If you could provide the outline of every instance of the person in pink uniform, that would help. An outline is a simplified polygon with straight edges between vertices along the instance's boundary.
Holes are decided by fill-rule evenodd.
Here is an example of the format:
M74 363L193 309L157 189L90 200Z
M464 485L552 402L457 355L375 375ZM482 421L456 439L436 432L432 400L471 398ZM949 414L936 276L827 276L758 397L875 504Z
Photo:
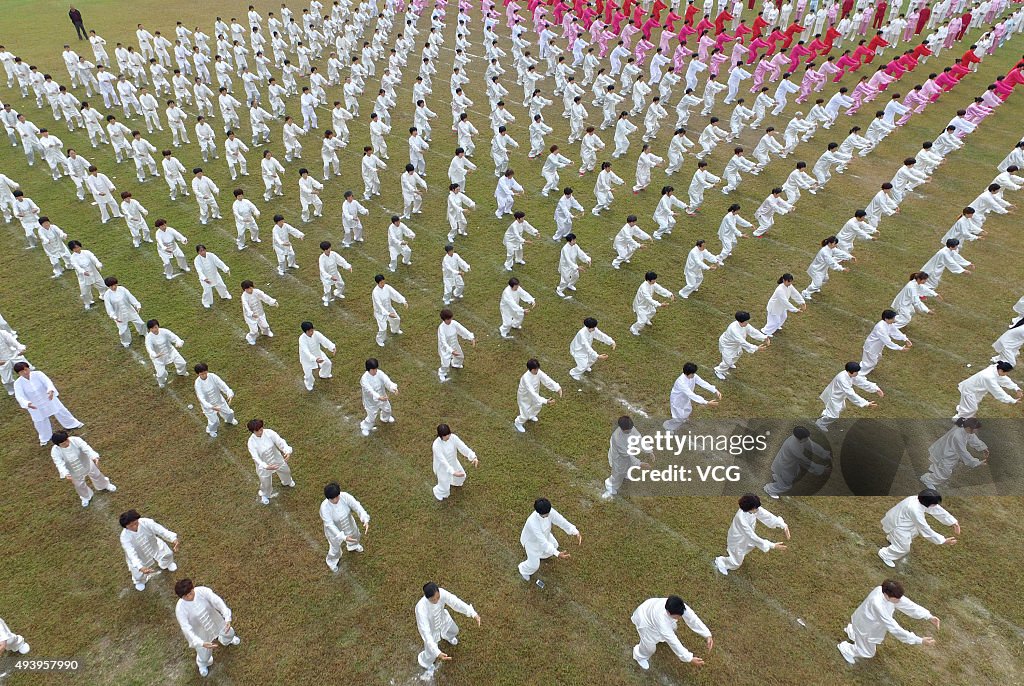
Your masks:
M766 50L766 54L768 54L766 49L770 47L770 43L763 37L755 37L751 42L748 48L747 64L752 64L759 59L758 50Z
M762 86L768 71L768 60L762 56L755 67L752 76L752 86L750 90L751 93L756 93L760 92Z
M864 101L865 97L869 92L867 76L862 76L857 84L849 96L853 100L853 104L847 110L847 115L851 116L857 112Z
M768 66L770 75L769 78L770 82L774 82L780 79L786 68L789 62L789 57L786 51L782 50L773 56L769 62Z
M814 63L810 63L806 67L795 102L800 104L806 101L814 88L819 82L824 83L825 77L820 74L815 68Z
M699 61L707 63L710 52L714 47L715 45L714 39L709 34L711 33L706 29L702 31L702 32L698 41L697 52L697 57Z
M854 72L860 67L860 61L851 55L850 51L846 50L835 63L837 70L832 82L838 83L845 74Z
M791 73L795 73L799 65L802 58L809 55L813 55L813 51L808 48L805 44L805 41L799 41L790 51L790 59L786 71Z
M836 60L834 56L829 56L823 64L818 68L818 72L821 77L821 82L814 88L815 92L820 92L828 80L836 74L841 74L842 70L836 65Z
M712 53L710 57L709 74L713 75L717 77L722 66L724 64L728 61L728 57L716 48Z

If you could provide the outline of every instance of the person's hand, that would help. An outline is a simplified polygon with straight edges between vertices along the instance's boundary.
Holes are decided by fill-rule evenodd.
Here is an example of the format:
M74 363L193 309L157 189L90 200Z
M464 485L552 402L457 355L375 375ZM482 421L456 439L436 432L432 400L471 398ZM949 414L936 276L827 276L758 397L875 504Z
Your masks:
M695 656L690 660L690 664L694 665L695 666L702 666L706 663L700 658Z
M877 403L873 401L871 401L865 406L870 408L874 407L877 407Z
M478 614L473 617L474 618L476 622L478 627L481 626L481 622L482 622L481 618L479 614Z
M181 540L180 537L174 541L172 545L172 550L173 552L177 552L179 548Z
M880 398L885 396L885 395L884 391L880 388L876 391L876 393Z
M567 559L571 557L570 553L566 551L561 551L557 553L557 557L560 559Z
M28 408L26 409L34 410L38 408L32 403L28 403L26 407Z
M466 476L465 472L454 472L453 475L454 476L458 478L461 478Z
M935 626L936 630L939 630L941 625L941 620L937 617L933 616L929 621Z
M598 360L607 360L609 356L606 354L599 354L598 356Z
M578 545L582 545L582 534L578 532L576 536Z
M444 652L440 652L437 658L443 661L450 661L452 658Z
M405 304L404 302L404 306L407 310L409 307L409 305L407 301Z
M787 540L791 540L791 534L790 530L788 526L784 527L784 532Z
M948 537L944 539L943 545L953 545L957 543L957 539L954 537Z
M953 527L955 534L959 536L961 533L961 528L959 524L960 523L954 523ZM986 449L985 454L986 458L988 456L988 452Z

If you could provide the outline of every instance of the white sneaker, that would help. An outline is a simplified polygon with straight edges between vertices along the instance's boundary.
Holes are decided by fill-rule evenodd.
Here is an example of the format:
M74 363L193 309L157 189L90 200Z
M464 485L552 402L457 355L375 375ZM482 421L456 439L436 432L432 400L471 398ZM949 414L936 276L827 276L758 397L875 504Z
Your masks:
M453 645L458 645L458 641L457 637L453 637L452 639L448 640L449 644L455 646Z
M90 503L91 499L92 498L81 498L81 503L83 508L88 507Z
M530 577L526 575L522 574L520 574L521 578L526 581L530 581Z
M333 573L337 573L339 569L339 567L337 563L332 564L329 560L325 560L328 567Z
M370 431L361 427L360 431L363 437L368 437L370 433Z
M715 558L714 565L717 571L726 577L728 574L728 570L724 568L719 560L719 558Z
M649 661L645 659L641 659L634 656L633 660L634 659L640 667L644 670L648 670L650 666Z
M166 570L173 573L173 572L177 571L178 568L176 564L172 562L166 569L168 569Z
M137 583L133 585L137 591L144 591L146 587L145 583Z
M514 422L514 426L516 431L521 433L525 433L525 427L517 422Z
M610 501L614 498L613 494L607 491L606 491L601 494L601 499L606 501Z
M112 493L117 491L117 487L112 483L109 483L108 487L105 490Z
M231 642L230 645L238 645L242 642L241 641L240 637L236 636L235 636Z
M199 673L201 677L207 677L209 673L209 668L204 666L200 666L199 669Z
M877 553L879 557L885 565L891 568L895 568L895 563L883 557L882 552L885 549L878 549Z
M17 652L20 654L26 654L30 652L30 648L29 644L25 643L24 642Z
M270 500L268 497L262 496L261 497L261 503L264 505L268 505L270 504Z

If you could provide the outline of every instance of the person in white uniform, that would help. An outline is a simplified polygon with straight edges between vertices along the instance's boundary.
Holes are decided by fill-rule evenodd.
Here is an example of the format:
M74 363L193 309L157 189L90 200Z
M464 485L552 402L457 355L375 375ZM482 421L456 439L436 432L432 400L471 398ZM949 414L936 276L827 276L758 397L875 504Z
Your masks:
M680 376L675 380L669 396L671 419L665 421L663 425L666 430L671 431L677 430L688 421L693 409L693 403L712 408L717 407L722 397L721 392L712 384L706 381L697 374L698 365L692 362L685 362ZM694 390L698 386L714 394L717 398L710 400L706 399Z
M722 358L721 362L713 370L719 379L725 380L731 369L735 368L737 360L744 352L751 354L765 349L771 342L771 338L758 329L749 324L750 314L744 310L735 313L735 319L720 336L718 343ZM763 344L755 345L747 340L748 335Z
M202 411L208 422L206 432L213 438L217 438L221 417L228 425L237 425L238 422L230 405L234 397L234 392L217 374L209 372L208 364L201 362L193 366L198 378L194 383L194 389Z
M954 537L947 537L937 532L928 524L926 515L930 515L945 526L951 527L958 537L962 531L957 519L941 506L942 497L936 490L928 488L913 496L904 498L887 512L880 523L890 545L877 551L878 556L889 567L895 567L896 563L908 555L914 538L921 536L938 545L954 545L958 540Z
M14 382L14 395L19 405L29 413L38 435L40 446L45 446L54 434L50 418L54 417L64 429L76 429L85 425L72 415L58 398L59 394L49 377L41 371L33 369L27 361L18 361L13 366L13 370L17 377Z
M717 570L724 575L739 568L747 554L756 548L766 552L773 550L785 551L787 547L784 543L769 541L757 535L755 525L759 522L770 528L782 529L788 541L791 537L790 530L784 519L771 513L761 506L760 498L756 494L748 493L739 498L739 507L727 532L727 555L715 558L714 563Z
M312 392L314 385L313 371L317 371L319 378L324 379L332 378L332 369L333 365L329 355L336 353L336 345L325 336L315 329L314 325L307 321L300 324L301 332L298 343L300 363L302 367L304 375L303 381L306 389Z
M205 309L210 309L213 303L213 293L215 289L221 299L232 299L220 273L230 274L230 268L215 254L208 251L205 245L199 244L195 247L197 255L194 259L193 264L195 272L199 280L202 290L201 303Z
M540 363L532 357L527 363L527 370L520 379L517 392L517 402L519 413L514 422L515 430L521 433L525 433L525 422L530 421L539 421L539 414L543 406L554 403L554 398L546 398L540 395L541 385L562 397L563 393L560 385L540 369Z
M294 488L296 484L292 476L289 461L292 454L292 448L276 431L266 428L263 419L255 418L246 423L250 434L247 444L249 453L255 463L260 486L258 493L263 505L269 505L271 498L277 495L273 490L273 476L277 474L282 484L287 487Z
M1015 404L1024 398L1024 393L1018 385L1010 379L1008 375L1015 367L1008 361L1000 361L974 374L961 382L958 386L961 396L953 420L960 418L973 417L977 413L980 402L989 394L1001 402L1008 404ZM1015 392L1015 396L1011 395L1006 391Z
M447 424L441 423L437 428L437 436L432 445L432 466L438 483L432 488L432 492L437 501L442 501L450 496L451 486L460 487L465 483L466 477L465 469L459 460L459 454L463 455L475 467L479 467L479 461L476 454L468 445L452 432Z
M148 332L145 338L145 347L155 369L159 388L165 388L168 379L167 367L173 365L178 376L188 376L186 361L177 350L184 346L184 341L169 329L161 328L159 321L151 318L146 324Z
M572 556L569 552L559 550L558 542L552 533L552 526L556 526L569 535L576 537L578 545L582 545L582 536L577 528L556 510L552 506L547 498L538 498L534 503L534 510L527 519L521 533L520 542L525 550L527 558L518 565L519 574L526 582L539 569L541 560L553 557L566 560Z
M668 302L657 300L654 295L666 297L671 301L675 299L674 294L669 290L656 283L658 276L655 271L647 271L644 276L645 280L638 288L632 306L633 311L637 316L637 320L630 328L630 332L635 336L639 336L643 328L651 324L657 309L666 306Z
M264 305L278 307L278 301L261 290L256 288L251 280L246 280L241 283L242 292L240 297L242 304L243 318L249 330L245 338L248 345L255 345L259 334L269 337L274 336L267 319Z
M879 386L860 375L861 368L859 362L851 361L845 364L844 370L839 372L821 393L819 397L825 406L820 417L815 423L818 428L824 432L828 432L828 428L840 415L848 400L859 407L876 407L877 403L873 401L868 401L856 393L855 387L860 388L868 392L877 394L881 398L885 394Z
M608 359L608 354L598 354L593 345L595 340L610 346L615 351L616 345L614 340L598 328L598 320L592 317L587 317L583 322L583 326L577 333L570 344L569 351L577 365L569 371L571 378L581 382L585 373L591 371L592 367L597 361Z
M104 295L104 303L107 314L117 325L121 344L126 348L130 346L132 338L129 325L134 326L138 335L142 336L146 335L145 323L138 314L141 309L141 304L127 288L120 285L116 277L111 276L104 279L104 283L108 290Z
M135 510L131 509L119 515L119 523L122 528L119 538L135 589L140 592L145 590L147 582L162 569L174 573L177 569L173 554L178 551L181 542L178 534L164 527L152 519L143 517Z
M201 676L206 678L213 663L213 651L217 646L215 639L223 646L238 645L241 641L231 624L232 612L218 595L206 586L195 586L191 579L185 578L175 582L175 593L179 599L175 607L175 616L190 648L196 651L196 663Z
M100 273L103 266L93 252L83 249L81 241L73 240L68 243L68 247L71 251L70 260L79 283L81 299L86 310L91 309L94 303L92 292L94 288L102 301L107 290Z
M345 542L345 549L350 552L363 552L364 548L360 543L362 535L368 532L370 517L368 513L358 500L348 493L343 491L335 481L324 486L324 500L320 506L319 512L329 546L326 563L332 572L337 572L342 553L341 544ZM355 519L357 516L364 528L361 532Z
M419 599L414 609L418 631L423 641L424 649L417 656L417 663L427 671L422 678L428 680L433 675L437 660L445 661L452 660L448 654L440 650L439 643L442 639L454 646L458 644L457 636L459 628L451 617L448 607L476 621L478 628L481 624L481 618L472 605L465 602L450 592L440 587L435 582L428 582L423 587L423 597Z
M51 457L58 470L60 478L71 482L80 498L82 506L87 508L95 492L86 483L87 478L91 481L96 490L117 491L116 487L100 470L98 464L100 456L87 442L78 437L71 437L63 430L54 433L50 440L53 445L51 449Z
M393 303L399 303L408 308L408 303L405 297L386 282L386 278L381 274L377 274L374 278L376 285L372 292L372 299L373 313L378 329L376 337L377 346L384 347L388 330L395 336L403 333L400 327L401 319L396 310Z
M611 473L604 483L605 489L601 496L603 500L611 500L616 496L631 467L649 468L651 464L642 461L635 456L640 453L637 447L641 434L635 426L631 416L621 416L617 421L617 425L609 440L608 460ZM653 453L647 452L648 459L653 463Z
M962 463L973 469L988 463L989 453L988 447L977 434L983 424L976 417L956 419L954 426L929 447L929 471L920 477L920 481L929 489L937 489L948 481L957 465ZM981 454L980 458L973 456L971 449Z
M438 328L437 333L438 354L440 359L440 366L437 372L439 380L443 383L449 380L449 375L452 367L459 369L463 368L465 359L464 353L459 338L469 340L475 348L476 342L475 335L454 319L452 311L444 308L440 313L441 323Z
M882 312L881 318L874 326L872 331L866 339L863 346L862 359L860 363L860 375L865 377L875 369L880 360L885 348L902 351L909 350L913 344L895 325L897 312L891 309L887 309ZM903 345L895 342L900 341Z
M815 457L826 462L831 462L832 456L830 452L811 439L809 430L802 426L796 426L789 437L782 444L771 465L773 481L762 487L766 494L775 499L788 492L801 475L803 470L811 474L818 475L825 473L827 467L811 458Z
M0 618L0 656L2 656L7 652L17 653L22 655L30 653L30 645L27 643L22 635L15 634L4 621Z
M688 605L678 596L670 596L666 598L652 598L639 605L632 615L631 620L639 633L639 642L632 649L633 658L643 670L648 670L650 666L649 660L654 654L659 643L667 643L674 653L681 661L696 666L703 666L704 660L696 656L683 645L676 634L678 622L681 618L693 632L705 639L708 651L713 650L714 642L711 632L704 623Z
M905 597L903 585L898 581L886 580L880 586L876 586L854 612L845 630L849 640L837 644L837 648L848 663L855 664L858 660L873 658L878 647L889 633L902 642L911 645L935 645L935 639L931 637L921 637L899 625L893 616L896 609L914 619L928 620L938 630L941 624L940 620L923 607Z
M392 423L396 420L392 415L391 396L398 396L398 386L380 369L378 359L370 358L365 361L365 371L360 380L361 397L366 416L360 423L360 429L363 436L369 436L370 432L376 430L376 421L378 416L383 423Z

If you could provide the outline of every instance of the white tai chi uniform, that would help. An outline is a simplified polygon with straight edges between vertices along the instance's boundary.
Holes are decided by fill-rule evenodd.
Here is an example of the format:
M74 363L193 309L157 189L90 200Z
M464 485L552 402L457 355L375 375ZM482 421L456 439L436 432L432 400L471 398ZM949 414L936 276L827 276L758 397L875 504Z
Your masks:
M273 495L273 475L277 474L282 484L288 487L294 487L295 485L287 459L292 454L292 449L282 437L274 430L263 428L261 437L251 433L247 443L248 450L255 463L260 485L259 494L263 500L263 504L268 504L270 499Z
M788 526L782 518L772 514L763 507L759 507L756 511L746 512L741 509L737 510L727 534L727 556L720 556L715 559L714 563L720 573L725 575L741 566L746 555L755 548L767 552L779 544L759 537L756 532L756 523L760 522L770 528L784 529Z
M360 380L361 398L367 416L360 422L360 428L363 434L367 435L374 428L378 415L383 423L393 423L392 409L388 393L397 392L398 388L397 384L393 383L389 376L378 368L375 374L365 371Z
M609 444L608 460L611 473L604 483L605 490L601 498L612 499L618 492L631 467L640 466L642 462L635 456L630 454L630 447L633 441L638 441L642 434L634 426L628 433L617 426L610 437Z
M355 520L356 516L364 526L370 522L370 516L358 500L346 492L340 492L337 504L325 498L320 507L319 512L323 524L325 536L330 544L326 560L328 567L335 571L342 555L341 545L344 541L346 550L353 552L362 552L363 548L359 542L363 533Z
M630 331L633 335L639 336L642 329L650 324L657 309L666 304L657 300L652 296L656 294L664 297L671 297L672 293L655 282L649 282L645 280L639 287L633 301L632 308L637 317L637 321L631 326Z
M28 411L39 436L40 445L46 445L53 434L50 416L55 417L64 429L72 429L84 426L66 408L58 398L59 394L49 377L39 370L31 370L29 378L18 375L14 382L14 394L19 406ZM48 396L52 392L52 399Z
M174 544L178 539L178 535L164 527L150 518L139 518L137 531L132 531L124 527L120 534L120 542L125 554L125 560L134 584L144 587L149 577L141 571L146 568L159 568L174 572L177 567L169 544Z
M579 530L552 507L547 517L535 512L531 513L526 522L521 533L520 541L525 550L527 559L518 565L519 574L527 580L539 569L541 560L557 555L559 551L558 542L551 532L552 526L556 526L571 536L579 536Z
M439 437L435 439L432 445L432 462L433 470L437 478L437 484L433 487L432 492L435 498L440 501L449 497L451 486L462 486L466 481L465 470L458 458L459 453L463 455L471 462L477 462L477 454L454 433L445 440ZM462 476L455 475L462 472Z
M599 358L599 355L592 345L595 340L608 345L614 345L613 339L596 327L592 330L584 326L577 333L570 344L569 351L577 365L569 372L571 377L577 380L582 380L583 374L590 371Z
M619 269L622 263L629 263L632 256L641 246L640 240L650 240L651 236L634 224L626 223L619 231L616 235L613 241L613 247L616 252L616 256L613 260L612 264L613 268Z
M16 362L27 361L23 354L27 347L17 340L16 334L4 328L0 328L0 381L9 395L14 395L14 376L13 367Z
M299 356L304 375L303 380L307 390L312 392L314 385L314 379L313 374L314 370L318 370L318 376L322 379L332 378L332 362L329 356L324 352L324 348L332 353L336 351L336 345L320 332L314 330L311 336L304 332L299 335Z
M957 413L953 418L972 417L977 413L980 402L989 394L1001 402L1009 404L1014 404L1018 402L1017 398L1010 395L1005 391L1020 392L1021 388L1006 375L999 376L995 365L991 365L985 369L969 377L958 384L961 397L956 409Z
M807 456L808 449L813 456L826 461L831 461L831 453L809 438L800 439L791 434L782 444L771 465L773 481L764 486L764 491L774 499L789 491L799 476L801 469L805 469L812 474L819 475L825 472L825 467Z
M919 645L924 641L920 636L901 627L893 616L896 609L914 619L930 620L933 616L928 610L904 596L894 603L887 599L880 586L876 586L854 612L845 630L850 640L839 643L837 647L847 661L854 664L858 659L874 657L878 645L882 643L886 635L890 633L902 642L911 645Z
M742 326L740 322L734 321L727 328L719 338L719 347L723 360L713 369L719 377L723 379L729 374L729 370L735 367L735 363L744 352L751 354L757 352L758 346L746 340L748 335L757 341L765 341L768 337L763 332L749 324Z
M704 271L712 269L711 265L719 265L722 261L703 246L696 246L689 251L684 270L686 286L678 292L678 296L685 299L698 290L704 279Z
M6 644L6 651L22 654L26 654L30 652L30 646L25 640L23 636L14 633L4 621L0 618L0 640Z
M971 468L980 466L985 463L971 455L970 449L987 453L989 447L974 433L970 433L962 426L954 426L929 447L929 471L920 477L921 482L929 488L938 489L949 480L955 467L961 462Z
M129 325L133 325L139 335L146 335L146 329L145 324L137 312L141 309L141 304L126 287L118 285L116 289L111 288L104 295L104 303L107 314L117 324L120 340L124 347L129 347L131 342L131 336Z
M212 643L215 639L225 646L241 643L233 627L229 627L232 617L231 611L220 597L209 588L204 586L196 586L194 590L195 596L191 602L179 598L175 608L175 616L188 644L197 652L196 663L201 671L209 668L213 663L213 649L205 648L204 643Z
M768 336L772 336L782 328L790 312L799 312L799 306L805 305L805 300L799 291L791 284L780 283L776 288L767 305L767 321L761 332Z
M116 490L111 482L100 470L97 463L100 456L91 446L82 439L76 436L71 436L69 446L54 445L51 449L51 457L58 470L61 479L70 479L84 506L87 506L94 494L93 490L86 483L87 478L91 480L95 489L112 491Z
M205 309L211 308L213 301L213 291L216 290L221 299L232 299L220 273L229 274L230 270L224 262L214 253L207 251L205 256L197 254L193 262L194 268L202 289L201 303Z
M676 633L678 622L669 615L665 606L668 598L650 598L640 605L630 617L639 634L639 643L633 647L632 655L636 661L647 661L654 654L658 643L666 642L681 662L691 662L695 656L680 641ZM705 639L710 638L712 634L708 628L687 604L686 604L682 619L693 632Z
M240 297L242 304L243 318L249 330L245 340L251 345L255 345L258 335L262 334L269 337L273 337L266 315L264 304L271 306L277 306L277 301L261 290L254 288L252 293L244 292Z
M230 402L234 396L233 390L216 374L208 371L206 379L198 376L194 383L194 389L202 411L207 419L208 424L206 430L212 437L216 437L222 417L227 424L234 425L238 423L234 412L230 406Z
M198 204L201 224L207 224L208 218L218 219L221 218L220 209L215 196L219 194L220 190L209 177L204 176L193 178L191 185L193 193Z
M466 603L453 594L442 588L438 588L439 600L435 603L425 597L420 598L415 607L416 624L424 645L424 650L417 655L418 664L425 669L431 669L441 652L438 644L442 639L454 645L457 641L459 629L446 608L449 607L458 612L472 618L477 616L477 612L472 605Z
M463 274L471 270L470 266L458 253L453 251L451 255L446 254L442 259L443 300L446 305L451 303L455 299L462 299L465 286Z
M459 341L460 337L475 342L475 335L453 318L450 322L442 322L437 329L437 337L438 353L440 360L440 366L437 373L439 378L442 382L447 381L451 368L461 369L464 365L464 353Z
M705 405L709 401L694 391L695 387L699 386L717 395L717 388L694 373L691 377L681 373L674 383L670 393L670 409L672 420L665 422L665 428L676 429L687 421L692 412L692 403Z
M398 334L402 333L400 328L401 320L394 307L393 303L406 304L406 299L398 291L388 284L384 284L384 287L374 286L372 294L372 300L373 312L378 328L376 339L378 346L384 347L389 327L392 334Z
M536 301L521 285L515 289L507 285L502 294L499 307L502 319L500 334L504 337L509 337L511 329L520 329L525 315L525 310L520 303L533 305Z
M865 407L869 405L869 401L857 394L854 387L858 387L872 393L877 393L879 386L860 374L852 376L844 370L836 375L819 396L825 406L821 416L816 422L817 426L824 431L828 431L828 426L835 421L843 410L848 399L859 407Z
M893 341L907 341L908 339L895 325L883 319L876 323L863 345L862 359L860 363L860 375L865 377L875 369L881 358L884 347L896 350L903 350L904 346L898 344Z
M553 392L560 393L561 389L560 385L544 372L538 369L536 374L529 370L522 375L517 389L517 401L519 413L515 420L517 427L521 429L526 421L538 421L540 409L550 401L539 394L542 385Z
M878 550L878 556L890 566L909 555L912 540L918 536L923 536L937 545L943 545L947 538L929 527L925 514L931 515L941 523L951 527L958 523L957 519L938 504L925 507L919 500L917 495L906 497L888 511L881 521L882 528L891 544Z
M148 332L145 337L145 346L154 366L159 387L163 388L167 381L167 367L173 365L178 376L187 376L186 361L176 349L184 346L184 341L170 330L165 328L160 328L158 333Z

